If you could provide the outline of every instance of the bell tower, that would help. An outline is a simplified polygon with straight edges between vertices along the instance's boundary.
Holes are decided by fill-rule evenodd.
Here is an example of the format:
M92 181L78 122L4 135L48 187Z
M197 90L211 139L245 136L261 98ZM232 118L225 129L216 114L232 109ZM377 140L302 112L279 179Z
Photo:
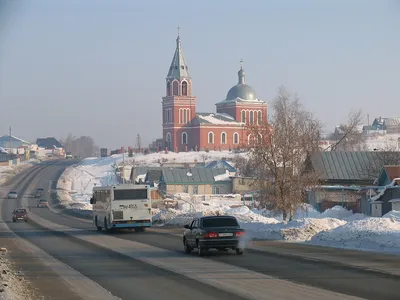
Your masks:
M191 136L190 127L191 121L196 117L196 97L192 95L192 83L182 49L180 34L180 29L178 26L178 35L176 41L176 49L166 77L166 96L162 98L163 133L164 147L169 149L171 151L181 151L190 146L195 141L191 141Z

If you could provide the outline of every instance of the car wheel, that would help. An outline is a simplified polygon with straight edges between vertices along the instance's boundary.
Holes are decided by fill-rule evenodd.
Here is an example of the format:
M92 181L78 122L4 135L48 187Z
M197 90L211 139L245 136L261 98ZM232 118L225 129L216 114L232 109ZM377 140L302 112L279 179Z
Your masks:
M25 222L28 222L27 218L26 220L25 218Z
M13 222L16 222L15 218L14 220L13 218Z
M198 254L199 256L203 256L207 253L207 249L199 246L198 249Z
M191 253L191 252L193 249L189 246L187 244L186 238L183 242L184 244L184 249L185 253Z
M109 231L107 223L107 218L104 218L104 229L107 233Z
M244 253L244 249L240 248L236 248L236 254L238 255L242 255Z
M102 229L102 227L100 226L98 226L98 222L97 217L96 215L95 221L95 225L97 229L97 231L101 231Z

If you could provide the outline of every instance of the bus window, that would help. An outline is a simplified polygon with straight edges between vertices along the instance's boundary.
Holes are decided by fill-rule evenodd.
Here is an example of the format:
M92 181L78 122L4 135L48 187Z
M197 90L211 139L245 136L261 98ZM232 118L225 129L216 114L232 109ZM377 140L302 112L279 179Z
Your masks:
M131 189L127 190L115 189L114 192L114 200L139 200L148 199L148 190L146 189Z

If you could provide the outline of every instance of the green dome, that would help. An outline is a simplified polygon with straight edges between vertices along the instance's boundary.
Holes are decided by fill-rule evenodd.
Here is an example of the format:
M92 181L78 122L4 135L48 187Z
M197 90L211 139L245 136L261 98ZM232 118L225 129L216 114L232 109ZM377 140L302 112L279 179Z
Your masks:
M252 87L246 84L237 84L230 89L227 95L226 100L233 100L237 98L239 98L243 100L257 100L257 98L255 92Z

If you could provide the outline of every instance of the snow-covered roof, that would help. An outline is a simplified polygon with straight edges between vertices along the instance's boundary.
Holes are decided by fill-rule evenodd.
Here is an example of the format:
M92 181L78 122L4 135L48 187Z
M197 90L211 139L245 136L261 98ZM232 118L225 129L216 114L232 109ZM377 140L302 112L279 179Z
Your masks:
M236 121L233 117L228 114L222 113L197 113L196 116L200 123L203 124L224 125L235 125L239 126L244 125L244 123Z

